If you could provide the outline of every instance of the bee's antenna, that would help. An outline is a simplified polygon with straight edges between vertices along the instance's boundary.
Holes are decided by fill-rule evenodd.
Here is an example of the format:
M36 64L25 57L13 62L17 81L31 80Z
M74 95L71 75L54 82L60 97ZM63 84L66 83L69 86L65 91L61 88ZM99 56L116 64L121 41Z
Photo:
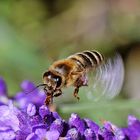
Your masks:
M38 85L30 91L28 92L24 92L28 94L32 92L38 88L42 86L46 86L46 84L40 84Z

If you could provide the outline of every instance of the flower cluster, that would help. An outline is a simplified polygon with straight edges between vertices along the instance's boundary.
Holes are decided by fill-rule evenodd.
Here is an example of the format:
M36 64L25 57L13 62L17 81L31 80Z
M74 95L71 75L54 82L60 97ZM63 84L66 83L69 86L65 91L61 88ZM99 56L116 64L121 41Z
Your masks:
M1 77L0 79L0 96L3 98L0 98L0 140L59 140L115 140L136 140L140 139L140 120L131 115L128 118L128 127L124 128L120 128L108 121L104 121L103 125L102 127L97 124L91 120L87 118L80 118L76 113L72 113L70 117L67 121L61 118L57 112L51 112L47 106L42 105L45 95L41 91L35 90L35 96L26 95L25 92L30 90L34 88L33 82L25 81L21 84L22 92L17 93L17 94L14 98L10 99L7 98L7 90L5 82Z

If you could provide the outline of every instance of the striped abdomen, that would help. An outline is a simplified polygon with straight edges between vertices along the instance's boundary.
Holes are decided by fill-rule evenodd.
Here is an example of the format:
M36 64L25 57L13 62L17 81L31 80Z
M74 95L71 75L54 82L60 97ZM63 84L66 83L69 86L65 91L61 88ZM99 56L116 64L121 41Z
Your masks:
M85 69L92 68L94 68L100 65L104 60L103 55L102 56L99 52L95 51L90 51L86 50L88 51L84 51L80 53L77 53L68 57L68 58L73 60L74 61L81 67Z

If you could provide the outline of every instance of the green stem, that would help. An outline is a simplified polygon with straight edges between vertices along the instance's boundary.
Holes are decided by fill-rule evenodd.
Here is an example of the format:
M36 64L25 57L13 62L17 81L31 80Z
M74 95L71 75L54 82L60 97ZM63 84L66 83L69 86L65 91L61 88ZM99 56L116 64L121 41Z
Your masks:
M98 110L103 109L101 110L105 109L110 110L108 109L113 110L111 109L115 110L113 109L120 110L135 109L136 109L140 107L140 101L138 100L115 100L111 101L93 102L88 102L80 103L80 102L78 103L66 105L65 103L65 105L61 105L59 108L60 111L63 112L67 113L70 112L83 112L83 110Z

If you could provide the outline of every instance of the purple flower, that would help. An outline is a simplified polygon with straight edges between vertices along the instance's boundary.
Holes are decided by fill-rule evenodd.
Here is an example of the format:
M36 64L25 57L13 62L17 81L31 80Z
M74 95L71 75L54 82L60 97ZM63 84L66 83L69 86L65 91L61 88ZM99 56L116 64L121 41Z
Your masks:
M81 136L79 132L76 128L72 128L70 129L69 129L67 133L66 138L71 138L71 140L77 140L81 139Z
M0 79L0 105L3 105L8 104L7 91L7 87L5 82L3 78L1 76Z
M57 112L52 112L52 114L55 120L56 119L62 119Z
M88 128L84 131L84 138L87 140L96 140L97 139L96 135L92 129Z
M1 128L0 126L0 139L3 140L11 140L15 139L16 135L13 130L8 127L3 128L5 127Z
M105 121L104 124L104 128L108 131L113 132L111 133L115 136L113 138L117 140L124 140L125 138L125 136L122 130L110 122L109 121Z
M47 131L47 128L45 124L39 124L32 127L32 132L37 135L39 139L43 139L47 136L45 136Z
M139 125L140 121L135 117L136 116L130 115L128 117L128 126L132 126L133 125L137 122Z
M10 136L15 137L19 136L20 137L21 135L20 130L22 133L23 134L22 130L24 130L24 134L27 135L29 133L30 133L28 128L27 121L28 123L27 118L23 118L25 117L24 114L25 113L23 113L15 107L14 106L10 100L8 107L7 105L4 105L0 106L0 125L1 123L0 128L0 130L2 130L4 131L1 131L1 135L5 135L5 137L8 137L9 134L13 134ZM6 133L6 132L10 132L11 133ZM17 132L17 136L15 135ZM23 138L23 135L22 136Z
M127 128L123 128L123 131L126 136L131 140L139 140L140 138L140 120L139 120L135 117L133 115L129 115L128 118L128 127Z
M39 129L46 129L47 128L45 124L41 123L35 125L33 125L32 130L32 132L34 132Z
M78 128L77 129L81 134L82 136L85 130L85 124L83 120L81 119L80 118L77 114L73 113L72 113L70 118L69 121L69 125L72 127Z
M51 112L50 111L47 106L44 105L40 107L39 110L39 114L41 117L43 121L44 119L44 124L45 122L47 126L48 124L48 126L52 123L54 119Z
M7 94L7 87L5 82L3 78L1 76L0 78L0 96L6 96Z
M10 100L6 97L7 93L7 89L4 81L0 76L0 92L1 96L0 101L0 139L12 140L16 139L17 140L40 140L44 139L51 140L104 140L136 140L140 139L140 121L135 117L131 115L128 118L128 126L124 128L120 128L108 121L105 121L102 127L97 124L91 120L87 118L80 118L76 113L72 113L68 121L63 120L57 112L51 112L47 106L43 105L44 103L45 96L44 92L42 92L36 89L31 93L27 94L26 92L28 92L35 88L34 84L27 80L21 84L22 91L20 92L14 97ZM17 107L13 105L17 105Z
M33 93L37 93L38 92L38 89L35 89L36 86L31 82L29 80L25 80L21 83L21 88L26 93L32 91ZM34 88L35 90L33 90ZM33 90L33 91L32 91Z
M32 133L28 135L26 139L27 140L40 140L38 136L34 133Z
M48 107L44 105L39 108L39 113L42 118L46 118L44 117L49 116L51 115L51 113Z
M35 115L31 117L30 116L29 123L32 127L33 126L38 124L43 123L43 121L40 115Z
M100 128L96 123L91 120L87 118L84 119L87 129L88 128L89 128L96 133L98 132Z
M48 140L58 140L60 135L60 133L56 130L52 130L54 131L47 131L45 139L46 138Z
M50 127L50 131L55 130L57 130L59 133L61 135L63 131L63 123L61 119L57 119L54 121L53 122Z
M28 104L27 110L27 114L30 116L34 116L36 112L36 106L34 104L30 103L31 104Z
M99 139L112 140L116 140L116 139L112 131L110 131L103 127L103 128L100 129L98 137L99 137Z
M39 107L40 106L45 103L44 102L46 96L44 92L45 91L41 91L37 89L33 90L35 87L35 85L31 82L27 80L26 80L21 83L21 87L22 91L18 92L14 98L19 107L23 109L27 108L28 104L30 103L34 104Z
M14 131L16 131L20 129L19 127L19 123L20 123L18 118L17 116L20 111L16 108L14 107L11 101L9 102L9 106L5 105L0 106L0 115L1 113L0 117L0 121L1 125L0 124L1 129L4 127L8 127L12 129Z
M17 115L19 122L19 131L15 131L19 133L17 134L20 139L28 137L26 136L29 135L31 132L31 127L32 127L29 122L30 122L28 115L27 116L26 112L19 112Z

